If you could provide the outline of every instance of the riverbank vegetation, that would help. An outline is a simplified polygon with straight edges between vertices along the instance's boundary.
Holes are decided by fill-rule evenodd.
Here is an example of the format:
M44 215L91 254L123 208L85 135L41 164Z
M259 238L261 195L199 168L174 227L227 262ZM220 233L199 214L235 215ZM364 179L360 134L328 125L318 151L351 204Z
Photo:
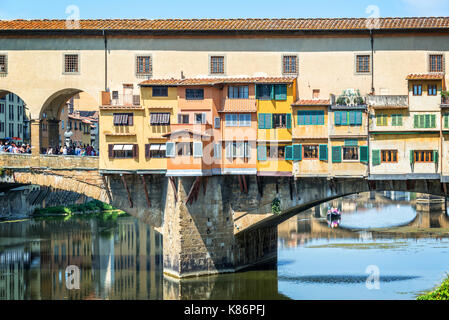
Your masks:
M447 275L445 279L440 286L433 291L430 292L417 297L417 300L449 300L449 275Z
M115 220L119 217L129 216L127 213L114 207L110 205L97 200L93 200L83 204L79 204L67 206L59 206L44 208L39 208L34 210L33 216L34 218L43 219L51 217L63 217L65 221L74 217L91 218L96 218L104 220Z

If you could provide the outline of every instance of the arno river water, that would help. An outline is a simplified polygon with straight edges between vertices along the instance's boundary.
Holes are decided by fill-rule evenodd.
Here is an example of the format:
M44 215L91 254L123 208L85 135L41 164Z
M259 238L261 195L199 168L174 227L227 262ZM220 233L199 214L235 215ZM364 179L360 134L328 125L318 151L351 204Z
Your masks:
M150 227L131 217L121 218L115 222L83 219L0 221L0 299L284 299L415 299L420 292L430 290L441 281L449 270L449 219L446 212L417 212L414 205L406 199L395 200L377 195L375 200L369 200L366 193L360 197L346 198L331 203L341 209L342 215L339 227L330 228L325 214L330 203L303 213L279 225L278 265L274 270L259 270L202 278L176 283L164 277L162 271L162 237ZM80 289L67 290L65 272L67 265L75 265L80 267Z

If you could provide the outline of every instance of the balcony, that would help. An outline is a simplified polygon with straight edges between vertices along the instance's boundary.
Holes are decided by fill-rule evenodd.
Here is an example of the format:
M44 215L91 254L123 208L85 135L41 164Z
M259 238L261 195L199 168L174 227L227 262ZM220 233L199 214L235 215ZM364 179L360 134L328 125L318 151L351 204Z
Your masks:
M185 136L186 133L197 136L202 137L198 140L206 140L210 139L213 135L212 128L211 124L205 123L207 124L170 124L170 132L162 136L170 139L175 139L179 137Z
M449 108L449 97L441 97L441 102L440 107L443 108Z
M366 98L366 104L375 109L387 109L396 108L394 109L408 108L408 95L368 95Z
M135 107L139 107L140 105L140 95L126 94L118 94L114 91L111 98L111 92L104 92L103 90L102 95L102 106L120 106Z
M331 94L330 97L331 108L334 109L349 109L347 108L356 109L366 109L366 97L361 96L359 90L349 89L344 90L342 94L338 96Z

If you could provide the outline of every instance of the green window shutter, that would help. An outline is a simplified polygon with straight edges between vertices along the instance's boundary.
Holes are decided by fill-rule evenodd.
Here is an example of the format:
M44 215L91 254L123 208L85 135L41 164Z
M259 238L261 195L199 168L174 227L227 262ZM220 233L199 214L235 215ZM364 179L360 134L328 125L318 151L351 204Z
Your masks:
M396 126L397 124L397 116L398 115L394 114L392 116L392 126Z
M368 162L368 146L360 146L360 162Z
M356 111L356 125L362 125L362 111Z
M327 152L328 154L328 146L325 144L320 144L319 147L319 160L326 161L327 161L328 157Z
M402 124L402 114L398 114L397 117L397 126L402 126L403 122Z
M257 100L258 96L258 91L259 93L258 86L260 85L255 85L255 97Z
M292 125L292 122L291 115L292 114L288 113L286 115L287 129L291 129Z
M439 151L435 150L433 152L433 159L434 163L438 163L438 152Z
M356 112L354 111L350 111L348 112L349 116L349 124L351 125L355 125L356 123Z
M411 164L414 163L414 150L410 150L410 162Z
M357 146L358 144L358 140L354 139L345 139L344 145L347 146Z
M348 123L348 112L344 111L341 111L341 125L347 125Z
M382 125L381 122L382 121L381 116L380 114L376 114L376 124L377 126L381 126Z
M274 85L270 85L270 90L271 88L270 92L270 96L271 100L274 100Z
M262 161L267 160L267 152L266 145L258 145L257 148L257 160L261 160Z
M339 146L332 146L332 161L333 163L337 163L341 162L341 147Z
M304 125L305 123L305 115L304 111L302 111L298 110L297 115L297 124L300 125Z
M375 165L379 165L380 163L380 150L372 150L372 164Z
M266 113L265 116L265 129L271 129L272 127L272 122L273 114L269 113Z
M171 142L167 142L166 145L166 157L175 157L175 143Z
M425 116L425 126L423 127L427 128L430 128L430 115L428 114L426 115Z
M433 114L431 115L430 116L430 128L435 128L436 126L436 116L437 115Z
M261 129L265 129L265 114L263 113L259 113L258 116L258 128Z
M286 84L278 84L274 86L275 90L275 100L286 100L287 98L287 88Z
M414 126L415 128L419 128L419 120L418 115L414 115Z
M293 147L291 146L286 146L285 149L285 160L293 160Z
M335 125L341 125L341 111L335 111L334 114L334 119Z
M382 116L382 126L387 126L388 124L388 115L384 114Z
M299 161L302 160L302 149L301 144L293 144L293 160Z
M319 111L319 119L318 124L320 125L324 125L324 111Z
M444 117L444 127L447 128L449 127L449 114L445 114Z

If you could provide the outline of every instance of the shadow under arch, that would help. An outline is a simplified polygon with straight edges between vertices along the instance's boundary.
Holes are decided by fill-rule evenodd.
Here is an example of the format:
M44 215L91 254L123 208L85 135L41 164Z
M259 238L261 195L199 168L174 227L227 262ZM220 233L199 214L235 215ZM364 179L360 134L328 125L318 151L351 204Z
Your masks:
M84 100L88 100L91 106L89 111L98 111L100 103L89 91L77 88L65 88L55 92L46 99L41 109L39 114L40 128L39 132L40 138L40 147L41 152L48 147L60 147L62 143L62 138L60 134L60 124L62 111L70 103L72 103L72 110L67 110L68 113L73 111L73 98L79 99L81 94L85 94L83 98ZM62 126L61 130L64 130Z

